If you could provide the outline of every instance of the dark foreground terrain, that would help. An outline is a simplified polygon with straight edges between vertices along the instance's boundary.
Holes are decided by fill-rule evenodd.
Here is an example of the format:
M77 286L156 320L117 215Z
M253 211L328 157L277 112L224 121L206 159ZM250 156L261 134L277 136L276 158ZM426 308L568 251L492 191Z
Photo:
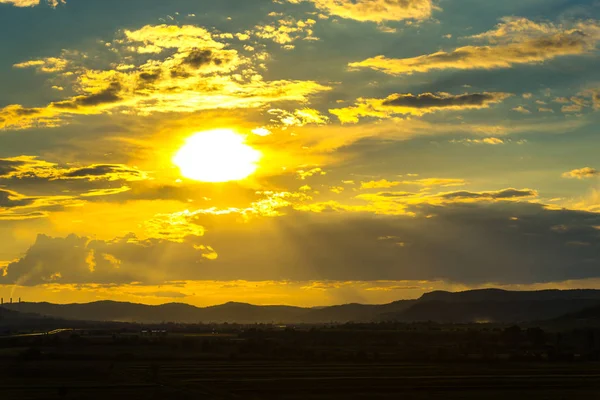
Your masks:
M0 399L258 399L508 399L600 399L600 331L593 329L578 329L549 332L539 328L474 324L462 325L379 323L289 327L270 325L167 325L146 327L127 324L120 326L98 324L97 328L57 329L48 332L20 331L0 336Z
M573 365L569 364L509 363L494 364L482 363L452 363L448 364L428 363L322 363L318 364L303 362L218 362L171 360L158 363L135 361L117 363L64 360L47 360L23 365L6 364L14 371L4 371L2 378L2 399L242 399L375 399L382 398L425 399L522 399L596 399L600 394L600 365L594 364Z

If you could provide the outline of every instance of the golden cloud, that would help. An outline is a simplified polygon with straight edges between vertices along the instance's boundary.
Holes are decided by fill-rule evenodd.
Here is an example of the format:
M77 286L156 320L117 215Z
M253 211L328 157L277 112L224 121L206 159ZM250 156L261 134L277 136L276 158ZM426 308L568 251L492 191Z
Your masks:
M18 63L13 66L16 68L22 69L27 68L34 68L40 72L47 73L54 73L62 71L66 69L68 65L68 61L62 58L54 57L51 57L43 59L26 61L27 62Z
M461 179L435 178L429 178L425 179L414 180L394 181L389 181L385 179L376 181L361 182L361 189L370 189L389 188L398 186L403 185L413 185L425 187L442 186L442 187L455 186L461 186L467 183L465 180Z
M314 19L298 20L289 17L287 18L278 20L277 24L257 25L254 32L249 32L260 38L271 40L276 43L281 45L286 49L290 50L294 48L293 42L300 39L303 40L318 40L314 35L313 27L316 23Z
M0 0L0 4L7 4L12 5L16 7L32 7L37 6L41 4L46 4L52 7L56 7L60 4L64 4L67 2L64 0Z
M9 189L0 189L0 220L23 220L43 218L47 217L51 210L59 210L65 207L69 207L81 205L83 203L75 196L62 195L48 196L28 196Z
M600 171L594 168L588 167L583 167L585 168L576 169L566 172L562 174L562 177L567 178L583 179L596 177L600 176Z
M88 166L74 167L62 167L57 164L41 160L34 156L26 156L22 156L0 159L0 179L43 179L51 181L57 180L118 181L137 181L149 179L147 173L138 169L121 164L93 164Z
M495 92L478 93L455 95L447 93L425 93L416 95L410 94L393 94L384 99L369 99L359 98L355 106L337 109L330 109L329 112L337 116L342 123L357 123L361 117L389 118L395 115L411 115L418 116L442 110L459 110L488 108L492 104L500 102L512 95L507 93Z
M257 71L251 58L240 54L237 50L229 49L227 44L216 40L214 35L203 28L194 26L150 25L134 31L127 30L108 47L104 46L101 51L114 51L138 62L126 64L118 63L104 69L74 68L61 75L64 79L71 79L71 86L78 94L60 101L53 102L44 107L28 108L21 105L10 105L0 109L0 129L21 129L39 126L56 126L67 122L68 118L78 115L113 113L145 115L168 112L181 113L217 109L256 108L275 102L306 102L309 96L332 89L313 81L288 80L266 81ZM56 71L58 67L50 65L48 61L40 60L22 64L18 67L34 66L47 72ZM79 52L71 52L69 57L76 57ZM68 69L69 62L59 66Z
M538 192L531 189L520 189L508 188L503 190L478 192L468 191L439 192L434 194L427 192L421 192L417 193L409 192L389 192L367 193L357 195L356 199L366 201L367 205L355 206L351 208L338 204L334 209L358 212L369 212L386 215L399 215L416 216L416 211L415 206L429 205L432 206L446 206L454 204L475 203L512 202L519 202L523 201L528 202L538 197ZM312 204L313 211L323 206L318 204Z
M471 37L471 39L488 41L487 45L480 46L472 45L457 48L450 52L441 51L412 58L392 59L381 55L358 62L350 63L349 67L354 69L367 68L381 71L391 75L411 74L417 72L426 72L432 70L459 69L485 69L508 68L518 64L526 64L539 63L563 56L586 54L593 50L600 39L600 27L596 21L582 21L569 26L548 23L544 24L539 24L525 18L507 17L493 30Z
M299 3L303 1L310 1L320 10L329 14L348 19L353 19L359 21L371 21L376 22L408 20L406 19L419 20L428 19L431 15L432 11L434 7L431 0L286 0L291 3Z

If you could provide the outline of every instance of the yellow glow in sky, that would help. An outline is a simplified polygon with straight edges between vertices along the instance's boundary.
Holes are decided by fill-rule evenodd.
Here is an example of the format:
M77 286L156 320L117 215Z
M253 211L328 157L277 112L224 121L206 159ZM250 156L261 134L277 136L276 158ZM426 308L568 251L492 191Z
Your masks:
M239 180L246 178L255 172L258 167L257 163L261 158L262 154L245 143L245 136L241 135L230 129L216 129L197 133L186 140L186 144L177 152L173 159L173 163L179 167L182 175L187 178L204 182L225 182Z

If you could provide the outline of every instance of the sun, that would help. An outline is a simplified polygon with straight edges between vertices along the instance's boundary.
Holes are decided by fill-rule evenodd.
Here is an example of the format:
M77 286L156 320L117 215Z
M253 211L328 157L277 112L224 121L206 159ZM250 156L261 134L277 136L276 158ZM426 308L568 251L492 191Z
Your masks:
M261 152L246 144L244 136L230 129L217 129L196 133L187 139L185 144L175 155L172 160L175 165L179 167L182 175L187 178L204 182L225 182L245 179L254 173L258 167L258 162L262 156Z

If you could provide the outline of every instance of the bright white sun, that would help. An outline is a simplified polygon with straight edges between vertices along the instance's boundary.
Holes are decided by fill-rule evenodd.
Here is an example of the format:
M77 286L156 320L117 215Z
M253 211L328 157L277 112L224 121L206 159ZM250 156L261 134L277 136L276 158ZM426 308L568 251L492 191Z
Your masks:
M258 167L257 163L262 156L260 152L245 143L245 136L239 134L230 129L217 129L197 133L187 139L185 144L173 158L173 163L178 166L183 176L190 179L205 182L225 182L245 179L255 172Z

